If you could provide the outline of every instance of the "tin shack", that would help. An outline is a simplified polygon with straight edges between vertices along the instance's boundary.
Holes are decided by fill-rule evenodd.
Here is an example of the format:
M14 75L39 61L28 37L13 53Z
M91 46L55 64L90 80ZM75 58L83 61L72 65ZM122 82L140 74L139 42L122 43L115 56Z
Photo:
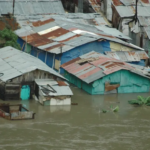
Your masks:
M24 26L20 29L15 31L19 38L18 41L24 51L25 51L36 57L40 59L44 62L50 67L63 74L63 70L59 68L63 64L69 61L89 52L93 50L98 52L104 54L109 51L120 51L121 54L124 51L135 51L145 53L144 49L142 49L126 41L130 40L130 38L124 35L120 32L114 29L102 26L98 26L82 24L77 23L64 18L63 19L58 16L53 17L33 21L28 20L28 25ZM143 57L139 61L133 62L135 63L144 66L145 59L148 59ZM131 62L133 61L128 61Z
M121 93L128 93L149 92L150 86L150 73L147 72L145 67L137 66L139 65L132 65L128 63L123 62L123 61L112 58L109 57L99 53L93 51L89 53L88 53L77 58L62 65L62 67L65 71L64 75L70 82L74 84L79 88L83 89L84 90L88 93L93 95L96 94Z
M9 46L0 49L0 99L6 100L13 99L19 99L26 100L31 98L34 93L34 80L37 79L54 79L57 81L66 80L61 75L52 69L50 68L44 63L40 60L26 53Z
M45 106L46 105L71 105L71 97L73 94L70 88L69 89L69 84L67 82L63 81L56 81L52 79L35 79L35 99L39 101L39 103L40 103Z

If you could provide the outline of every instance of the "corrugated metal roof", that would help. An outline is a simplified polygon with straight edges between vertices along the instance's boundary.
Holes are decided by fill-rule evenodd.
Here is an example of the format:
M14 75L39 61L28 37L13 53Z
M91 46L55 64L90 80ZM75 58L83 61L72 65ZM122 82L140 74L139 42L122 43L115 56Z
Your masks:
M57 13L55 12L60 13L65 13L64 9L62 5L61 0L43 0L45 1L39 0L41 1L33 0L27 0L29 1L23 0L15 0L15 5L14 14L16 15L20 15L35 14L33 15L40 14L44 14ZM0 3L0 14L5 14L12 13L13 11L12 9L13 1L7 1L1 0Z
M115 7L117 11L120 16L120 17L124 18L125 17L130 17L135 15L135 6L115 6ZM138 16L142 16L149 17L150 15L150 7L148 7L138 6L137 8Z
M73 94L70 88L68 87L70 86L62 86L54 85L56 86L51 86L56 92L57 93L50 92L47 94L46 95L43 91L42 94L45 96L49 96L47 95L52 96L64 96L73 95ZM44 87L50 90L52 89L47 86L42 86ZM39 85L40 89L42 89L41 85L40 87Z
M105 52L107 56L108 55L110 57L120 60L128 62L133 62L136 61L134 62L139 61L144 59L148 59L149 58L145 51L139 52L141 51L135 51L125 52L121 52L117 51L119 52Z
M117 71L120 70L127 70L137 72L143 76L147 78L150 78L150 73L149 76L147 76L145 75L149 73L144 69L140 68L133 65L128 64L122 61L122 58L121 61L98 53L93 51L91 52L86 54L77 59L62 65L61 67L65 70L71 74L72 74L83 81L89 84L90 83L107 75ZM131 59L137 59L136 57L130 56L132 55L128 53L128 54L126 57L126 58ZM90 56L91 54L91 58Z
M101 30L99 30L95 26L79 24L74 22L66 21L60 19L48 18L43 18L43 21L42 19L34 21L26 20L27 24L26 26L22 26L22 28L14 32L25 41L29 43L33 46L37 47L40 49L53 53L59 54L59 53L68 51L75 47L91 42L101 39L105 39L107 40L116 42L132 48L137 49L144 50L142 49L129 43L123 41L115 37L118 37L116 36L126 39L130 39L118 31L117 32L117 33L113 31L112 34L108 33L106 27L105 30L102 26Z
M43 89L43 87L49 90L53 90L53 89L57 92L54 92L56 93L50 92L47 94L45 93L41 90L44 96L49 96L47 95L52 96L60 96L69 95L73 95L73 94L68 84L66 82L65 86L61 85L61 87L56 81L52 79L35 79L35 81L38 85L40 89ZM50 85L52 88L51 88L48 86L46 85Z
M131 38L125 35L119 31L115 28L111 28L103 26L96 26L96 28L100 30L113 36L117 37L121 39L126 39L131 40Z
M37 69L45 71L50 73L51 74L55 75L61 78L65 78L58 73L49 67L44 63L40 60L28 54L16 49L12 47L8 46L9 47L1 48L0 51L0 73L4 73L4 74L0 79L1 80L5 82L7 82L6 81L21 75L25 73L30 72Z
M99 0L89 0L89 2L94 10L96 11L94 12L100 12L100 7L101 1Z

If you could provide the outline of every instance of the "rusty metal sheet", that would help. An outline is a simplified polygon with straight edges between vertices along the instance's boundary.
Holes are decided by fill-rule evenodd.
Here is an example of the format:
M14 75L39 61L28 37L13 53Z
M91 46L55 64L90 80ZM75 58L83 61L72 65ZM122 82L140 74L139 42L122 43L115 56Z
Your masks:
M69 85L65 83L67 82L61 81L57 81L58 85L61 86L67 86Z
M138 51L138 56L139 54L140 59L148 59L149 57L146 53L145 51Z
M101 65L102 64L110 60L111 60L111 59L103 57L103 58L100 59L89 63L95 66Z
M119 66L116 67L112 68L105 71L103 73L107 75L120 70L123 68Z
M54 19L52 18L49 19L44 21L37 21L32 23L33 26L36 27L41 26L48 23L53 22L54 22Z
M135 5L136 3L136 1L134 0L120 0L120 2L127 6Z
M65 29L61 28L58 28L58 29L46 34L43 34L43 36L49 39L53 39L60 36L65 34L68 33L69 33L69 31Z
M112 0L113 4L116 6L124 5L119 1L121 0Z
M74 63L79 60L81 59L78 57L68 62L61 65L61 67L65 68L65 67L70 65Z
M119 87L121 85L119 84L112 84L112 85L109 83L105 83L105 91L108 92L106 91L111 91Z
M105 52L106 55L113 58L120 60L120 58L117 54L116 52Z
M83 65L79 65L75 68L71 69L71 73L75 74L84 69L84 70L90 67L91 65L88 63L87 63Z
M89 2L94 10L96 11L94 12L100 12L100 8L101 2L100 0L89 0Z
M137 52L133 51L129 52L124 52L124 53L126 56L128 60L128 62L133 61L133 62L136 61L140 61L140 58Z
M136 64L135 66L113 58L108 58L110 57L100 54L100 55L96 61L91 57L90 59L90 56L94 55L93 51L88 53L74 60L62 65L62 69L63 68L68 72L72 74L78 78L79 78L83 81L87 83L90 83L107 75L118 71L121 70L129 70L127 71L137 70ZM138 67L138 71L136 72L140 72L144 77L143 69ZM113 87L109 86L108 88L112 89ZM83 65L80 64L83 63ZM146 72L148 73L147 70ZM110 90L105 90L108 91ZM81 61L78 61L79 60ZM89 60L91 61L88 61Z

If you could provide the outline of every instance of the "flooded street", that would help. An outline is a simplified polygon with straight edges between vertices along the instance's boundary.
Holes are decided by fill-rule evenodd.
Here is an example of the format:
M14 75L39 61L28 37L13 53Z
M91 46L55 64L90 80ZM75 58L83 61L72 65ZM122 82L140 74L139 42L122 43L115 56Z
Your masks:
M150 111L150 107L135 107L129 104L128 105L128 100L136 98L139 95L145 96L149 96L149 93L139 94L120 94L102 95L92 96L81 90L77 88L72 86L72 89L74 93L72 100L73 103L78 103L78 105L53 107L40 105L39 103L33 100L29 101L20 101L22 104L32 111L36 113L34 120L13 121L7 120L0 118L0 150L137 150L150 150L150 121L149 117ZM100 112L103 108L108 109L111 105L115 106L119 105L120 109L118 113L109 112L105 114ZM18 103L18 101L11 101L11 103Z

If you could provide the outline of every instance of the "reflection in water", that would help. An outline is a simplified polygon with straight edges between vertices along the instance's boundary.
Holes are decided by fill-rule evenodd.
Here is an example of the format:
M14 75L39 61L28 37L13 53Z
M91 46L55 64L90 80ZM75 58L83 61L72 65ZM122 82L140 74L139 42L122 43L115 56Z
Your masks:
M59 105L57 106L50 106L50 111L51 113L58 112L58 111L61 112L70 112L71 108L71 106L69 105L61 105L63 106Z
M85 150L129 150L150 150L149 136L150 138L150 121L149 119L150 107L135 107L127 103L128 100L136 98L138 94L121 94L99 95L92 96L79 89L75 87L71 87L75 95L71 98L73 103L78 103L78 105L66 106L43 106L33 100L27 101L14 101L8 102L12 104L20 102L22 104L28 109L36 113L34 120L12 121L6 120L0 117L0 150ZM118 105L120 109L118 113L114 113L110 112L104 114L100 111L104 108L109 108L111 105L116 106ZM148 96L149 92L144 94L139 94L143 96Z

